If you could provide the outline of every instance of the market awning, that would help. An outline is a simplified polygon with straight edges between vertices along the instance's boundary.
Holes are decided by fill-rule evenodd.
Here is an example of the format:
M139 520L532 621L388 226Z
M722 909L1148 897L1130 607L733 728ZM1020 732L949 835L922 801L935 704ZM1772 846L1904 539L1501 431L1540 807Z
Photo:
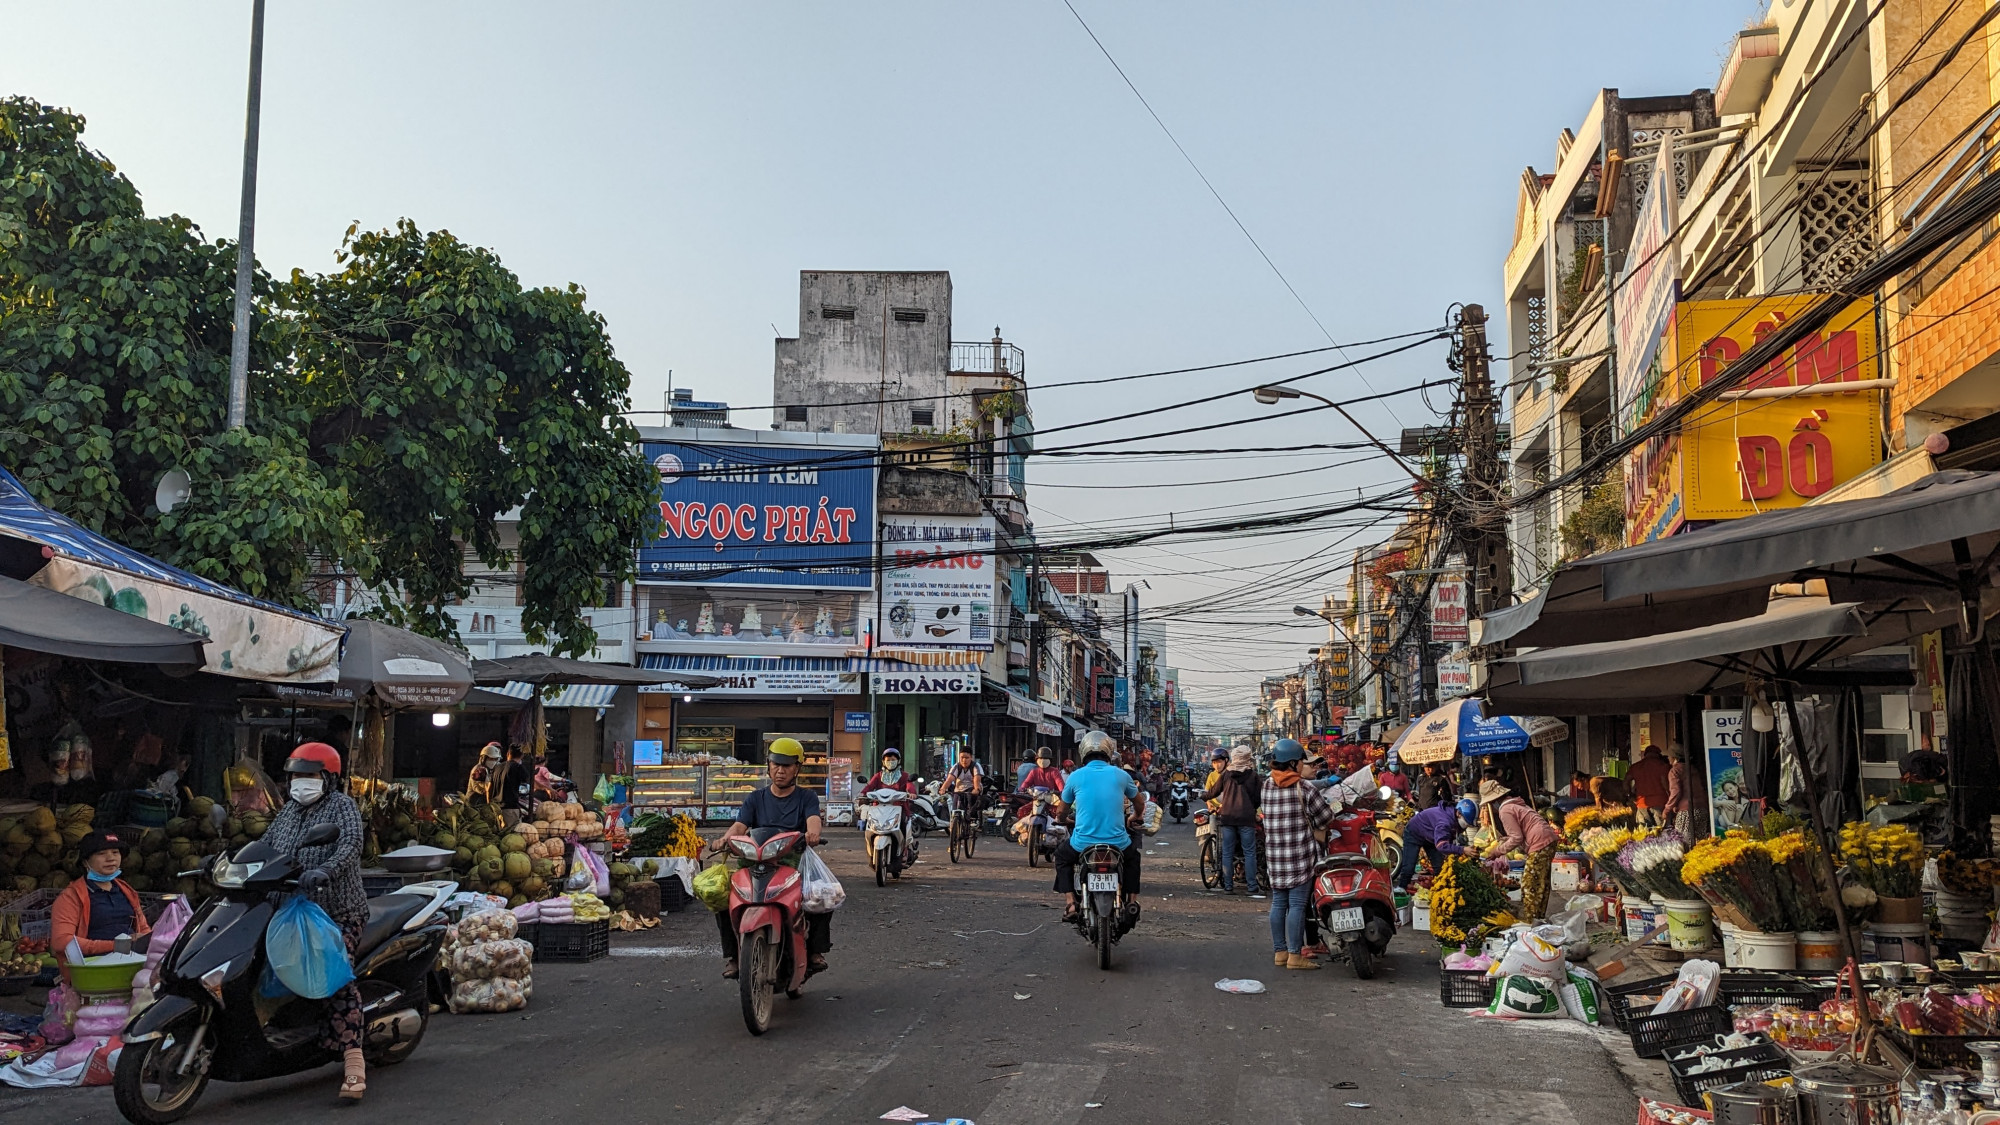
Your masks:
M1834 601L1925 602L1930 610L1956 606L1961 563L1976 584L2000 555L2000 473L1942 471L1887 495L1765 513L1593 557L1560 568L1539 597L1482 618L1481 644L1577 645L1682 631L1761 613L1772 584L1822 579Z
M1766 673L1803 669L1826 659L1886 645L1939 626L1951 618L1924 612L1869 613L1858 603L1831 604L1824 598L1800 597L1774 599L1765 613L1751 618L1642 638L1535 650L1493 663L1484 692L1488 714L1611 714L1680 707L1685 697L1735 687L1754 671Z
M613 684L572 684L563 686L552 698L543 699L543 706L550 708L606 708L611 706L614 698L621 685ZM493 693L523 701L531 701L543 686L522 682L509 682L490 689ZM714 678L701 677L712 683Z
M473 687L473 677L464 656L448 644L370 619L350 619L337 682L319 690L306 685L273 685L271 690L286 701L308 706L347 706L370 698L392 707L449 708L461 703Z
M508 684L593 686L646 685L673 685L680 688L697 689L713 686L720 682L716 677L684 672L670 674L660 670L600 662L578 660L535 653L518 656L472 662L473 681L483 687Z
M331 682L337 678L343 626L298 610L262 600L166 564L107 539L34 500L18 478L0 468L0 538L27 549L0 552L5 575L181 631L205 636L203 670L226 676L279 683Z
M58 656L121 663L140 663L195 668L203 663L204 638L8 577L0 577L0 644Z

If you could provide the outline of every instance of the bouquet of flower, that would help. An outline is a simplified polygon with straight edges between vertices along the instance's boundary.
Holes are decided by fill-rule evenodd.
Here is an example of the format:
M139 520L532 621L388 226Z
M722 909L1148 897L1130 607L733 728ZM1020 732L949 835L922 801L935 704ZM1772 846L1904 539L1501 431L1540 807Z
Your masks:
M1506 895L1477 862L1461 857L1446 857L1443 869L1432 883L1430 890L1431 933L1446 944L1462 942L1490 916L1508 910L1510 903Z
M1769 934L1792 931L1792 920L1780 882L1790 878L1779 873L1768 850L1757 840L1727 836L1703 839L1686 852L1680 877L1716 908L1734 913L1733 920Z
M1857 881L1883 898L1909 898L1920 894L1925 854L1920 840L1912 831L1901 825L1874 826L1864 822L1850 822L1842 827L1840 838L1841 855Z
M1836 921L1831 905L1830 889L1824 876L1819 849L1803 829L1793 828L1758 843L1770 857L1779 876L1779 887L1794 931L1825 931L1834 928Z
M1648 837L1649 831L1645 829L1599 827L1586 830L1580 835L1579 844L1600 870L1609 875L1629 894L1644 896L1650 893L1643 888L1636 875L1621 863L1621 853L1625 846Z
M1938 854L1937 861L1939 880L1945 889L1960 895L1984 895L2000 881L2000 863L1990 859L1961 859L1948 850Z
M1636 839L1621 848L1618 857L1619 865L1630 872L1639 885L1648 893L1675 900L1692 900L1701 897L1683 881L1684 845L1676 834L1662 833L1648 838Z

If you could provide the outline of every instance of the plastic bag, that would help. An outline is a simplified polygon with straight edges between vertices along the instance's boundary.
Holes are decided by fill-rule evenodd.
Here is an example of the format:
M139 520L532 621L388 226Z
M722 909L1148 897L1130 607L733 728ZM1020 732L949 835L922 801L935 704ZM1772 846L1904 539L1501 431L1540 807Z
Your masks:
M74 1036L73 1025L81 1004L81 998L66 981L60 981L48 994L39 1033L48 1044L67 1044Z
M509 940L515 938L518 932L518 920L512 912L504 909L479 911L461 918L454 928L460 945L471 945L484 942Z
M1678 971L1675 982L1664 991L1661 998L1650 1014L1664 1014L1706 1006L1714 1002L1718 988L1720 967L1715 962L1698 959L1684 962Z
M728 909L729 875L726 864L718 862L703 869L693 880L693 893L711 912L722 913Z
M295 994L312 999L327 998L354 979L344 939L340 929L321 907L303 896L294 896L278 909L266 933L265 944L272 968L279 980Z
M611 889L609 868L604 859L588 848L580 848L576 850L579 857L578 865L579 869L588 868L591 874L591 885L576 889L589 890L600 896L608 895Z
M455 985L449 999L450 1010L455 1014L508 1012L525 1007L531 993L531 985L526 981L501 978L484 980L466 980Z
M1500 973L1507 976L1532 975L1551 981L1562 980L1567 957L1560 943L1562 932L1554 927L1546 927L1541 930L1528 930L1518 933L1500 961Z
M1558 992L1565 1012L1572 1020L1594 1026L1600 1023L1601 1001L1598 982L1594 975L1585 970L1573 968L1568 971L1565 981L1559 985Z
M1214 988L1225 992L1237 994L1259 994L1266 991L1264 984L1260 981L1253 979L1239 979L1225 978L1215 982Z
M1496 984L1494 998L1487 1010L1494 1015L1518 1018L1561 1018L1566 1015L1555 982L1544 977L1528 974L1502 975Z
M533 948L527 941L513 939L483 942L460 947L452 953L449 966L454 981L505 979L521 980L531 975Z
M802 853L799 869L803 883L803 908L807 913L816 914L832 913L844 903L844 889L830 869L812 848L806 848Z

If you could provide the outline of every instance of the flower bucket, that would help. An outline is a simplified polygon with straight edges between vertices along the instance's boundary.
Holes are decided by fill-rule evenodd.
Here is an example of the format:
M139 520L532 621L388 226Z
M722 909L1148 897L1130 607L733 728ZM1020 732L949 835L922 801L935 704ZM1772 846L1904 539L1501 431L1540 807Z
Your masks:
M1982 942L1988 927L1989 906L1985 896L1963 895L1941 889L1937 894L1937 915L1942 935L1947 938L1974 943Z
M1845 958L1839 932L1800 931L1796 936L1796 965L1799 970L1831 971L1838 970L1844 966Z
M1560 852L1554 857L1551 867L1550 884L1552 891L1574 891L1580 886L1587 863L1587 857L1582 852Z
M1879 909L1876 921L1880 925L1898 926L1917 925L1923 923L1923 902L1920 896L1900 897L1902 898L1883 897L1879 898Z
M1726 967L1736 968L1790 971L1797 967L1797 950L1796 935L1791 932L1776 933L1734 929L1725 932L1724 957Z
M1658 923L1658 910L1649 902L1629 898L1624 901L1624 910L1623 914L1626 937L1628 941L1641 941Z
M1668 921L1666 914L1667 900L1662 896L1656 894L1649 897L1654 914L1654 925L1659 925ZM1651 945L1665 948L1671 946L1671 934L1670 929L1664 929L1652 940Z
M1872 953L1863 950L1872 960L1902 962L1929 965L1931 961L1929 946L1928 927L1922 924L1894 924L1878 922L1869 926L1864 935L1872 942Z
M1677 900L1667 899L1664 905L1669 928L1670 945L1673 950L1684 952L1703 952L1712 945L1712 910L1707 902L1700 900Z
M1430 908L1428 898L1414 900L1412 907L1412 919L1411 928L1419 932L1430 932Z

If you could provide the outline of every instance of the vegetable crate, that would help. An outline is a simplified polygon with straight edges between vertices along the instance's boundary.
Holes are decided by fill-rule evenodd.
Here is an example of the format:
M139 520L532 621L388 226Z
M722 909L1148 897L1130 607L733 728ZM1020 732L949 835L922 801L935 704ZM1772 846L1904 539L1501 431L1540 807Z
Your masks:
M1987 1042L1994 1038L1992 1034L1959 1036L1924 1034L1912 1034L1894 1026L1885 1024L1882 1030L1908 1057L1914 1066L1923 1070L1938 1070L1955 1068L1976 1071L1981 1062L1966 1046L1973 1042Z
M0 909L0 915L15 915L18 920L21 937L26 938L50 939L52 930L52 905L61 892L50 888L42 888L16 898Z
M534 943L536 961L587 963L609 956L609 920L582 923L537 923Z
M1604 991L1606 998L1603 1008L1609 1015L1614 1026L1621 1031L1629 1030L1628 1024L1631 1014L1629 1000L1632 996L1663 991L1677 979L1672 975L1659 975L1606 987Z
M1494 984L1485 969L1452 969L1440 967L1440 997L1442 1005L1448 1008L1486 1008L1493 1000Z
M1667 1065L1677 1094L1683 1104L1693 1106L1703 1105L1703 1094L1707 1091L1742 1082L1760 1082L1792 1074L1791 1058L1782 1047L1766 1039L1748 1046L1680 1060L1669 1060ZM1708 1060L1720 1060L1727 1064L1719 1068L1697 1071L1692 1068Z
M1662 1058L1673 1048L1691 1046L1712 1040L1716 1035L1728 1033L1734 1028L1730 1010L1718 1004L1657 1015L1629 1014L1626 1029L1630 1036L1634 1052L1639 1058Z

